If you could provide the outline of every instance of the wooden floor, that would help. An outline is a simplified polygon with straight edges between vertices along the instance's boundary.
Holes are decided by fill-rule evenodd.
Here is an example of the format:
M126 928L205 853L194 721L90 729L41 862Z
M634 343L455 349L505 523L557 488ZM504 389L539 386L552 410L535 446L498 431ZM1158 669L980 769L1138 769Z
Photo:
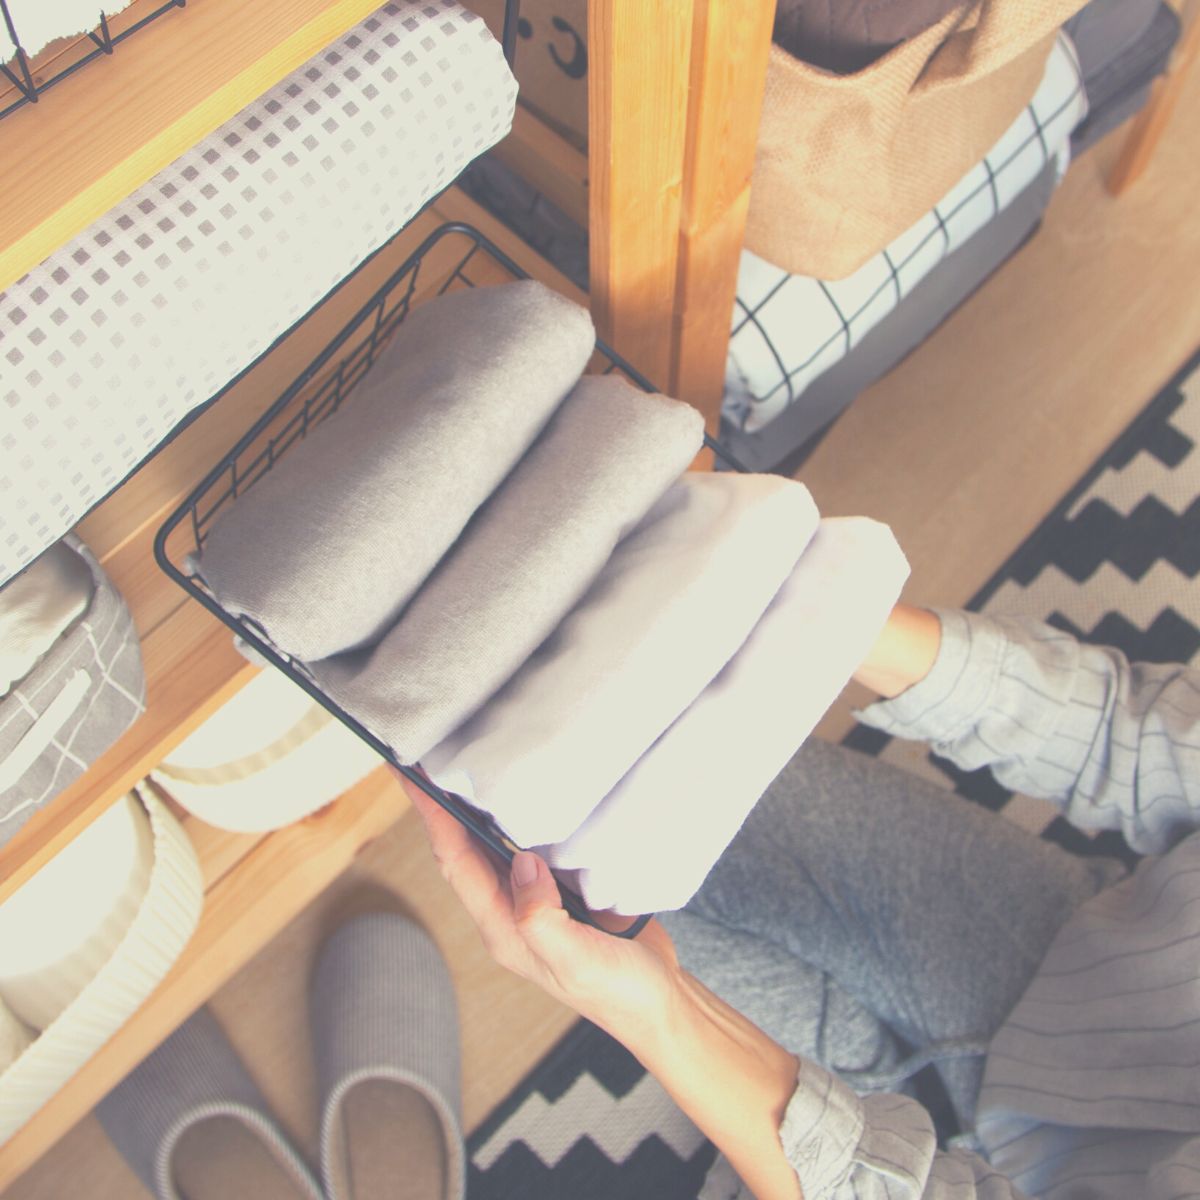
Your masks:
M907 596L915 602L957 604L968 598L1200 342L1200 224L1194 213L1200 186L1200 78L1197 74L1147 176L1118 202L1105 194L1100 179L1116 153L1112 139L1074 165L1038 236L909 360L856 402L801 473L826 514L866 513L891 523L914 568ZM465 1123L473 1127L570 1023L571 1015L491 965L471 927L433 867L412 814L366 850L347 874L218 994L212 1006L288 1131L311 1153L315 1113L305 1014L305 981L319 937L350 907L400 903L431 930L449 960L458 990L463 1043ZM91 1200L139 1200L144 1194L91 1117L82 1122L6 1194L13 1200L50 1200L86 1193ZM833 737L847 726L850 696L826 720L822 732Z

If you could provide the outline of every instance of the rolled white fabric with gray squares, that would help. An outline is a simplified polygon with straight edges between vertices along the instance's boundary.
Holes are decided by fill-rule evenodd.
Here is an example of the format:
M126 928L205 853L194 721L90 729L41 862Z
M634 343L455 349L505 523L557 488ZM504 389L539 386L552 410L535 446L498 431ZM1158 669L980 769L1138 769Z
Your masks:
M691 463L703 443L703 420L695 408L660 395L648 395L616 376L587 376L575 387L538 440L476 517L379 645L365 654L341 656L313 666L315 676L327 694L386 741L405 763L414 763L470 716L505 683L572 608L601 571L617 545Z
M432 780L490 813L519 845L533 845L567 839L642 755L706 687L740 647L795 566L817 527L818 513L806 487L775 475L685 474L620 545L592 588L540 649L481 711L421 760Z
M579 378L594 348L595 332L588 311L536 281L529 280L450 293L413 310L345 406L294 447L216 523L203 550L199 569L224 608L261 626L279 649L302 660L317 660L373 643L387 630L484 501L519 460Z

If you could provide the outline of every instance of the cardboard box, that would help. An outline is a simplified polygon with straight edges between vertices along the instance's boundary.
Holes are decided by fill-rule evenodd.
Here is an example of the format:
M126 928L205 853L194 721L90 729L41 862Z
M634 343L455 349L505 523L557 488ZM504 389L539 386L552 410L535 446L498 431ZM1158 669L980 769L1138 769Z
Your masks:
M584 149L587 143L587 0L522 0L514 69L520 86L520 100L545 122L579 148ZM467 6L482 15L497 38L501 37L505 5L503 0L464 0Z

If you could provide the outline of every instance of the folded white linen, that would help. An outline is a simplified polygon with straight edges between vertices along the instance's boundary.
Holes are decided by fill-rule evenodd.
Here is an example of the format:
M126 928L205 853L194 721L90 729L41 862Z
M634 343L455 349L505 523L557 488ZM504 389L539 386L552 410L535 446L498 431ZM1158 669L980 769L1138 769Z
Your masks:
M87 562L64 542L55 544L18 576L0 588L0 697L6 696L14 684L28 676L47 651L87 608L96 587Z
M387 743L404 763L414 763L472 715L524 663L595 581L616 547L687 468L702 446L703 420L695 408L664 396L647 394L616 376L585 376L572 391L541 436L473 520L388 633L375 648L314 663L311 670L326 693Z
M561 841L570 835L656 739L690 705L740 647L798 561L815 530L819 515L806 487L775 475L685 474L617 548L598 580L542 647L480 712L421 760L432 780L494 816L510 837L522 845Z
M269 471L216 523L204 547L199 569L225 610L256 622L284 653L315 661L374 642L387 630L467 524L533 442L580 377L594 348L595 332L587 310L534 280L451 292L416 308L402 323L354 396Z
M633 914L681 908L694 895L765 789L803 743L873 645L908 575L908 565L887 526L865 518L824 519L791 575L733 660L634 766L572 836L561 843L536 848L592 908Z

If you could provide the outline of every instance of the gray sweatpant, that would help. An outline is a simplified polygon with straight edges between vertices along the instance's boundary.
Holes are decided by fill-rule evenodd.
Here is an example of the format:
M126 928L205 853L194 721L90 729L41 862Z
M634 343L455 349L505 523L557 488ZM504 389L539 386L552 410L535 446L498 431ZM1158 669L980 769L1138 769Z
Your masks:
M660 918L673 937L683 966L787 1048L835 1070L860 1091L895 1090L927 1061L935 1061L962 1129L970 1129L988 1043L1032 978L1052 938L1077 906L1125 873L1111 860L1081 859L944 790L872 758L812 739L779 775L687 909Z

